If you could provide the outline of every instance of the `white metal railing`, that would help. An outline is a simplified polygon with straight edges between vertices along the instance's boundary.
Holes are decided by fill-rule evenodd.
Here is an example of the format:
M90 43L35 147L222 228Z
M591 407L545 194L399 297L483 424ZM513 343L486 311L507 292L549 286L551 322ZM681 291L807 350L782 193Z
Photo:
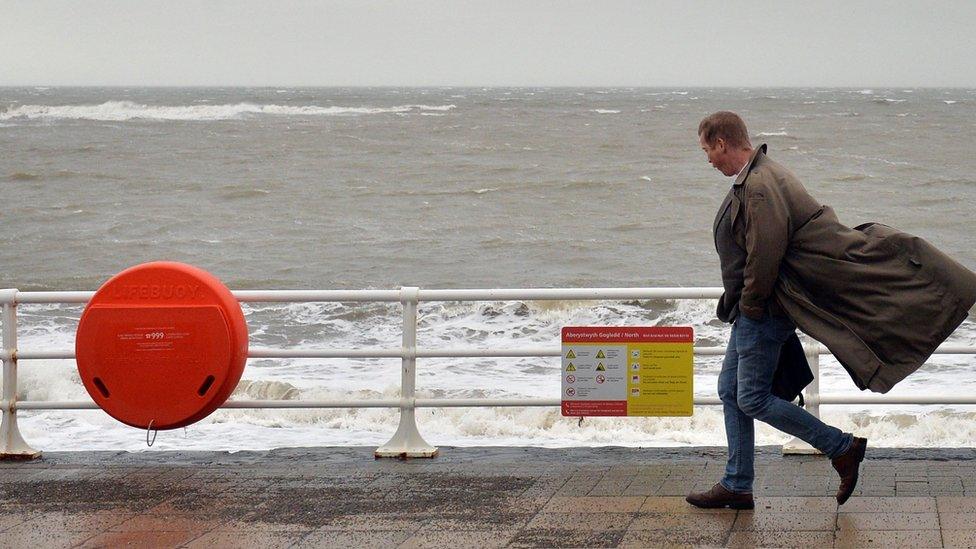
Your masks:
M238 400L225 402L221 408L400 408L400 421L393 438L376 450L376 457L432 457L438 450L423 439L416 425L415 409L419 407L485 407L560 406L561 399L425 399L415 397L416 358L451 357L561 357L561 347L536 347L498 350L478 348L418 349L416 343L417 308L420 302L450 301L583 300L686 299L718 299L722 293L722 288L457 289L443 290L404 287L398 290L275 291L234 291L234 296L241 302L400 302L403 308L402 344L400 349L286 349L251 347L247 358L401 358L401 390L399 399L274 401L270 400ZM3 363L2 420L0 427L0 457L29 459L41 455L24 441L17 426L17 410L77 410L98 408L93 401L19 401L17 397L17 369L19 360L75 358L74 350L19 350L17 344L17 304L83 304L90 300L95 292L20 292L15 289L0 290L2 310L2 348L0 354ZM804 348L815 379L805 390L805 408L818 417L820 404L976 404L976 397L952 397L920 394L908 397L825 395L819 393L819 357L830 352L822 344L808 344ZM976 354L976 346L941 345L936 354ZM812 453L816 451L795 438L784 446L784 453ZM720 356L725 354L725 347L695 347L694 355ZM720 405L718 397L698 397L693 400L695 405Z

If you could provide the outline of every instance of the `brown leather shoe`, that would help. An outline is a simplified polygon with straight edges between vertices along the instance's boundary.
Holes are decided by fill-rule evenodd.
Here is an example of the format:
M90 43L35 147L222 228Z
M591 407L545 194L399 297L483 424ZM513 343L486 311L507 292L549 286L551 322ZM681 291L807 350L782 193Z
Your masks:
M864 460L867 443L867 439L863 438L855 437L851 446L845 453L831 460L832 465L839 474L841 478L839 489L836 495L836 499L839 505L844 504L849 498L853 492L856 486L859 474L859 465Z
M718 483L706 492L695 493L689 494L686 498L687 502L699 508L723 508L727 507L733 509L754 509L753 493L738 493L727 490L721 483Z

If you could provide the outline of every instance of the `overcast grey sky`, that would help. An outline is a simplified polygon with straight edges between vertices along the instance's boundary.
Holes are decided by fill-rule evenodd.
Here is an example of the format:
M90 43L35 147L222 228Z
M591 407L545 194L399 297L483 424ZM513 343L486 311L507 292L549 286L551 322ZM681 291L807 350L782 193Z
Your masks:
M181 1L1 1L0 6L0 85L231 85L312 86L371 85L414 86L436 85L567 86L945 86L976 87L976 1L780 1L506 1L297 1L293 0Z

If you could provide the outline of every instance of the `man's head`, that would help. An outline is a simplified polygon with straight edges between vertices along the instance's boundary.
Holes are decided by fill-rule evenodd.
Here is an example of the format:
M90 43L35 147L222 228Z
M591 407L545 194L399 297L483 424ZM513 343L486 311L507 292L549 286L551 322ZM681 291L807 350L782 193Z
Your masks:
M752 148L745 123L737 114L727 111L719 111L708 116L700 122L698 132L701 148L706 153L709 163L725 175L730 177L738 173L751 156Z

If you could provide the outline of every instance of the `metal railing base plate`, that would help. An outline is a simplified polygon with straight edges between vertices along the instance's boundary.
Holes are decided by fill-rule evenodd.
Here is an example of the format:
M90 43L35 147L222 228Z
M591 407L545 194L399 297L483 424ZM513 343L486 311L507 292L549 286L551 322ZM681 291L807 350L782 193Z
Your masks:
M29 461L42 458L42 452L36 450L31 452L21 453L0 453L0 461Z

